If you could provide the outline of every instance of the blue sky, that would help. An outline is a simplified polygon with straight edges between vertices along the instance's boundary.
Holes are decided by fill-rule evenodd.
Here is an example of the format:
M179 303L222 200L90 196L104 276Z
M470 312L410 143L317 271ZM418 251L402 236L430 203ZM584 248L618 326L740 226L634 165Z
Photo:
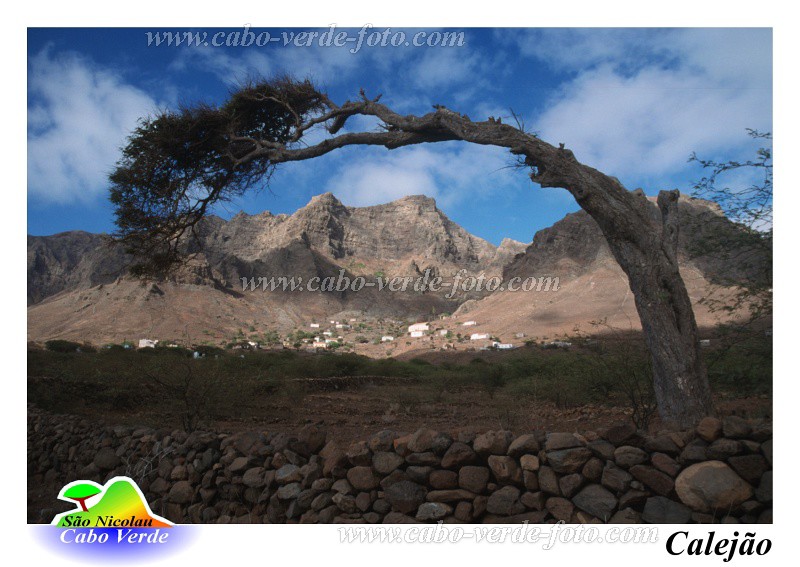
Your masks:
M106 178L137 118L183 103L223 101L230 88L248 76L284 73L313 78L337 102L356 97L361 87L400 112L422 114L440 103L480 121L491 115L511 120L511 109L545 140L564 144L583 162L616 176L630 189L641 187L650 195L668 187L688 190L701 172L686 160L692 152L719 159L749 158L755 148L744 129L772 130L772 31L764 29L465 29L461 47L361 47L298 47L272 43L263 47L148 47L145 29L49 29L28 30L28 233L40 235L75 229L97 232L114 230ZM421 145L390 151L379 148L348 148L315 160L281 166L268 188L214 211L226 218L240 211L290 213L307 203L311 196L330 190L347 205L372 205L420 192L435 198L443 212L466 229L497 244L505 236L529 242L535 232L578 208L569 195L561 189L542 189L531 183L524 172L508 168L512 157L502 150L455 143ZM274 37L287 30L269 29ZM355 122L349 128L374 126ZM207 33L238 30L217 28ZM419 30L402 30L410 37Z

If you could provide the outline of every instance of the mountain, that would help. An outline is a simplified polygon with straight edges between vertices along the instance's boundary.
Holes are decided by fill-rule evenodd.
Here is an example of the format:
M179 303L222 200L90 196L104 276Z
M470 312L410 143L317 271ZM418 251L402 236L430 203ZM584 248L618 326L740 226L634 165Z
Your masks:
M239 214L227 221L215 216L205 219L198 229L199 242L190 261L171 279L159 281L141 281L126 275L127 255L101 235L73 232L28 239L28 340L63 338L99 343L147 337L190 342L217 341L267 330L308 329L309 323L348 318L418 319L454 312L443 324L454 329L467 320L478 320L478 329L513 343L519 333L540 337L591 330L589 322L603 319L616 328L638 328L639 322L626 277L614 260L596 223L584 211L572 214L536 234L529 246L506 238L499 247L472 235L446 217L431 198L414 196L372 207L346 207L330 193L317 196L292 215ZM750 281L763 271L765 259L748 253L735 254L735 262L701 250L712 234L739 235L741 229L726 219L716 204L682 196L679 202L681 267L700 325L714 325L717 316L700 303L712 284L717 284L717 294L732 293L734 283ZM322 292L243 289L243 279L285 277L308 283L310 278L365 277L422 276L426 271L447 278L459 272L467 276L502 276L504 280L546 277L558 278L558 290L472 292L448 299L449 287L441 291L388 291L369 286L357 291ZM648 200L655 231L660 221L658 209Z
M205 219L198 229L199 245L192 248L193 258L178 274L165 281L143 282L126 275L129 259L119 246L108 245L105 236L73 232L44 237L28 237L28 267L29 339L70 338L102 342L149 336L180 338L231 337L243 329L256 328L290 329L308 324L308 320L363 313L376 317L413 318L454 311L462 301L445 298L446 293L379 290L367 287L356 293L348 290L332 293L242 290L242 278L284 277L305 281L338 277L341 271L351 280L360 275L367 278L403 276L418 277L427 271L446 277L461 271L469 275L500 275L506 263L526 245L507 239L498 247L467 232L440 211L432 198L412 195L384 205L347 208L330 193L317 196L292 215L264 213L253 215L241 213L226 221L216 216ZM485 293L468 293L467 298L481 298Z
M552 291L553 285L544 284L529 292L498 292L478 301L466 301L453 316L453 330L466 321L478 321L477 331L487 329L504 341L513 342L519 333L528 338L549 339L578 332L589 333L610 328L624 331L641 329L640 323L626 276L613 257L599 227L587 213L579 211L536 233L532 243L506 266L503 273L505 282L515 277L558 278L558 291ZM739 227L726 218L717 203L681 195L678 205L679 217L679 260L681 272L694 306L699 327L712 327L731 315L709 308L704 298L712 297L723 300L734 295L741 284L756 281L771 269L771 259L755 252L745 244L746 236ZM647 201L655 231L660 222L660 212L653 197ZM707 244L712 241L731 243L724 256L714 252ZM591 322L604 322L597 327Z

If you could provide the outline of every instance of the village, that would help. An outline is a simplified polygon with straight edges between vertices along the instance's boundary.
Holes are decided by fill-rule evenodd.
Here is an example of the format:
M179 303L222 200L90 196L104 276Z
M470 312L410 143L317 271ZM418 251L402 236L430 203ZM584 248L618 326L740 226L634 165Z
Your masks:
M278 350L286 349L313 352L349 352L377 358L388 357L411 351L510 351L526 345L537 344L545 348L567 348L571 346L570 341L531 337L520 331L508 337L501 337L486 329L482 329L480 323L474 320L458 321L447 315L442 315L438 319L414 322L381 318L374 319L353 317L338 319L329 319L324 322L309 322L305 328L294 330L283 335L275 331L258 332L252 325L248 335L242 329L237 336L212 344L208 339L194 352L197 358L204 356L202 346L221 348L233 351ZM185 341L173 340L165 341L153 338L141 338L135 345L127 341L122 345L127 348L136 347L140 349L161 347L174 348L195 347Z

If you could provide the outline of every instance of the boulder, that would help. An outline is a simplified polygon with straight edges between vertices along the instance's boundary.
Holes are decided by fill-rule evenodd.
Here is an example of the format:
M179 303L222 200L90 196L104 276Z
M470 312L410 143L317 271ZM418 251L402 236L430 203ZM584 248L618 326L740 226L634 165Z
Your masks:
M701 512L727 511L737 506L753 496L753 488L730 468L727 464L719 461L708 461L692 465L680 473L675 482L675 489L681 501L692 509Z
M613 494L603 487L597 484L591 484L582 489L572 500L577 507L605 522L611 517L617 506L618 502Z

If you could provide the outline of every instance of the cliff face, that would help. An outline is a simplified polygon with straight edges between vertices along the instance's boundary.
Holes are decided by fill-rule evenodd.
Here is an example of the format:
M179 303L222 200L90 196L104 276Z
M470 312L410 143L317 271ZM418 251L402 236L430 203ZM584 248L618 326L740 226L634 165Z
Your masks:
M472 235L446 217L429 197L411 196L383 205L359 208L346 207L330 193L317 196L293 215L240 214L228 221L215 217L205 219L199 229L199 241L194 258L168 281L141 282L126 275L129 258L119 246L107 245L105 236L75 231L52 236L28 238L28 339L73 338L96 341L117 340L150 333L159 336L229 336L249 327L291 329L305 326L310 320L357 313L370 317L411 318L454 312L485 322L493 332L520 331L537 335L542 328L568 330L587 321L610 317L626 327L638 321L625 277L614 260L596 223L584 212L574 213L536 234L530 246L506 238L499 247ZM559 276L562 288L557 294L545 293L474 292L447 299L449 288L435 292L393 292L367 287L358 292L302 293L287 291L242 291L242 278L295 277L297 281L338 276L342 270L347 277L418 276L429 270L446 278L463 269L469 275L503 275L505 279L550 276ZM682 270L693 301L700 302L709 283L740 284L761 275L771 259L733 248L727 257L703 252L703 245L723 233L741 243L741 230L722 215L716 204L682 197L680 203L680 254ZM653 202L648 203L656 231L660 213ZM704 312L698 306L698 321L707 323Z

